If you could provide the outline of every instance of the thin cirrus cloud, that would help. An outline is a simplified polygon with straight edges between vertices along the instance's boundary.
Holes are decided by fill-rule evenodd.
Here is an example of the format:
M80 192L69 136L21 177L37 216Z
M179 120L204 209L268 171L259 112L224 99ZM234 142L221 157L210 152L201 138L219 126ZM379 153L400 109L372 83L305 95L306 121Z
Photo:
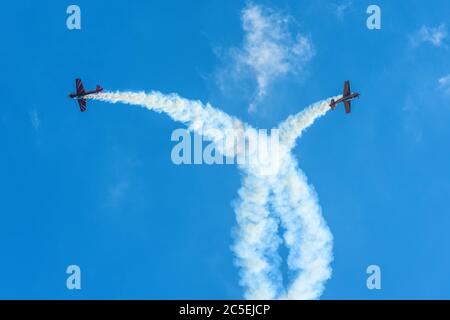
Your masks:
M333 2L330 6L337 19L340 21L343 21L345 14L349 11L352 6L352 2L351 1L347 1L339 4L334 4Z
M252 101L250 102L249 111L255 111L257 103L261 101L267 94L270 86L276 80L290 74L298 74L311 59L314 55L314 50L313 45L309 37L299 33L293 34L289 29L292 24L292 18L273 9L259 5L249 4L241 11L241 20L244 33L244 38L241 47L237 48L233 48L229 51L232 64L228 69L227 73L231 72L235 78L243 78L250 77L254 79L257 87ZM222 77L221 81L225 81Z
M440 88L446 92L446 93L450 93L450 74L449 74L440 78L439 78L438 82L439 88Z
M41 120L40 122L40 118L36 110L34 110L29 113L31 114L29 114L32 127L36 130L38 130L40 126Z
M107 195L107 200L105 204L106 206L111 207L115 207L121 204L125 198L127 193L130 188L130 184L128 180L124 179L121 180L115 184L109 187Z
M448 35L445 23L435 27L422 26L418 32L412 37L412 46L418 46L423 43L428 43L435 47L441 47L444 43Z

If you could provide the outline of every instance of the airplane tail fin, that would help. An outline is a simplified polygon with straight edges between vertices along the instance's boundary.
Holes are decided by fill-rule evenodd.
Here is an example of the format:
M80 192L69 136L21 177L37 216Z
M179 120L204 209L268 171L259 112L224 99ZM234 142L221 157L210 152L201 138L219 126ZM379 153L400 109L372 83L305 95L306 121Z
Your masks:
M97 85L96 88L96 92L100 92L104 89L99 85Z
M336 105L335 102L335 101L333 98L330 103L330 106L332 110L334 110Z

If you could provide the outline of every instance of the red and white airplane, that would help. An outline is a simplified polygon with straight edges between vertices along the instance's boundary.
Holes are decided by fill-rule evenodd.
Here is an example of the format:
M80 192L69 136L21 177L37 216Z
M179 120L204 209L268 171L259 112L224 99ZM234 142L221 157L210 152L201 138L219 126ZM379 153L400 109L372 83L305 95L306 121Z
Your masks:
M76 79L76 93L71 93L69 94L69 98L76 99L78 102L80 109L81 113L86 111L86 101L85 96L92 94L96 94L102 92L103 88L99 85L97 85L95 90L89 91L85 91L81 79Z
M336 104L340 103L344 103L346 113L350 113L351 111L351 100L360 96L360 94L356 92L352 93L351 94L350 85L350 81L346 80L344 84L343 97L335 101L336 100L332 99L329 105L334 110L336 106Z

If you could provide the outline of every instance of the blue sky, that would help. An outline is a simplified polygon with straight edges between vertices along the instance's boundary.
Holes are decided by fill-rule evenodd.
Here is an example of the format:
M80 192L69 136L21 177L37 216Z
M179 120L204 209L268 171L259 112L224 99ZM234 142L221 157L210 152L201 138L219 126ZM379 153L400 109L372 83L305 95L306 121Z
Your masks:
M166 116L130 106L89 102L88 112L81 114L66 94L74 90L74 77L81 77L89 89L98 83L109 90L157 90L207 102L260 128L270 128L311 103L341 93L343 80L351 79L353 88L362 93L349 117L340 109L329 113L306 132L294 151L301 168L317 191L325 218L334 236L333 276L327 284L322 299L356 299L450 298L449 213L447 202L450 194L450 154L448 146L450 112L449 3L442 1L253 1L258 4L290 17L289 34L304 34L315 52L307 61L290 63L291 71L272 80L254 112L247 111L258 90L254 73L235 74L236 63L232 53L242 50L245 34L240 16L248 1L200 1L189 3L181 1L142 2L76 1L81 8L82 30L66 29L68 2L30 1L2 4L0 62L2 95L0 122L2 155L0 159L0 298L49 298L242 299L243 293L231 249L235 216L232 205L240 185L240 175L235 166L173 165L170 156L173 145L171 133L182 126ZM382 267L382 290L366 289L366 268L373 263ZM66 290L66 266L73 264L81 266L82 290ZM382 30L368 30L366 8L374 2L382 8Z

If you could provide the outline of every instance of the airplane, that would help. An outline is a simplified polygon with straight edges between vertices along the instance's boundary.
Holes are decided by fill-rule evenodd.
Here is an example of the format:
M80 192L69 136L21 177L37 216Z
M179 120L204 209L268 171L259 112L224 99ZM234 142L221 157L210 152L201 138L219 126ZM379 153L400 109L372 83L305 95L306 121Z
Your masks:
M350 87L350 81L346 80L344 84L343 97L335 101L336 100L332 99L329 105L333 111L335 108L337 103L344 103L346 113L350 113L351 111L351 100L360 96L360 94L356 92L352 93L351 94Z
M86 111L86 101L85 96L92 94L97 94L103 91L103 88L99 85L97 85L95 90L89 91L85 91L83 84L81 80L77 78L76 81L76 93L71 93L69 94L69 98L76 99L78 102L80 109L81 113Z

